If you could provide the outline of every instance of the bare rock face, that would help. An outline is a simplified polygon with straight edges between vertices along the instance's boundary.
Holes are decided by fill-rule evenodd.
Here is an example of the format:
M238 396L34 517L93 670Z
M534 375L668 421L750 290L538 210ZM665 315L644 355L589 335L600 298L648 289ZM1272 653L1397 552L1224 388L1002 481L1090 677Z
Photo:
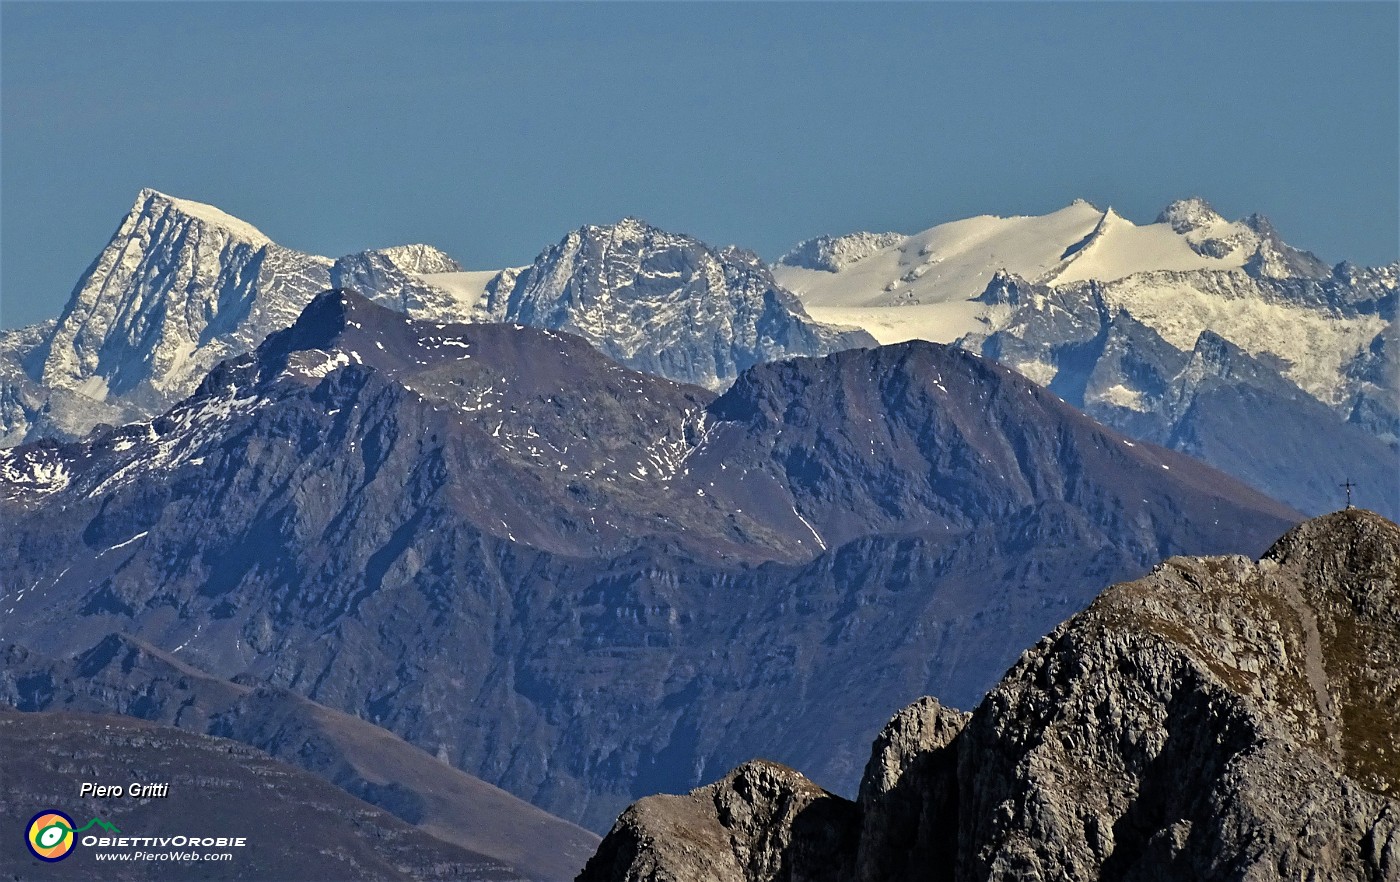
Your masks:
M830 794L787 766L756 759L737 768L722 780L682 796L652 796L633 805L620 818L579 877L579 882L618 880L629 882L830 882L849 879L857 829L855 804Z
M842 350L875 346L875 339L863 331L826 325L813 321L795 296L777 284L768 268L752 253L734 247L715 249L689 236L666 232L631 217L609 226L583 226L541 254L511 282L488 285L486 297L472 317L478 321L518 323L577 334L606 355L634 369L720 390L753 365L794 356L819 356Z
M1400 528L1369 512L1346 511L1310 521L1287 534L1258 564L1239 557L1169 560L1144 579L1116 586L1029 652L980 706L955 748L958 755L958 878L1397 879L1396 723L1400 720L1397 614Z
M1028 651L969 718L924 699L897 714L876 740L859 799L853 878L868 882L919 880L1395 880L1400 879L1400 540L1400 527L1369 511L1347 510L1306 522L1285 535L1257 563L1242 557L1171 558L1143 579L1114 586ZM642 801L619 822L603 848L627 825L634 850L629 866L649 866L650 876L607 875L600 864L588 879L694 879L707 844L690 839L687 864L675 861L673 848L694 827L663 801ZM791 843L797 833L744 828L747 847ZM747 814L755 822L784 823L787 816L772 802ZM771 863L779 851L749 864Z
M966 725L970 715L943 706L933 697L924 697L895 714L876 739L860 788L861 834L856 863L856 878L862 882L893 879L952 880L951 865L944 857L956 841L956 753L946 749Z
M355 287L380 304L426 321L460 320L460 307L450 293L424 282L414 274L460 271L461 267L443 252L428 245L405 245L347 255L335 260L282 247L251 225L212 206L143 189L107 245L79 281L58 320L0 334L0 447L46 438L79 438L100 424L119 425L148 419L193 392L208 372L221 361L253 351L270 333L289 327L318 292L334 287Z

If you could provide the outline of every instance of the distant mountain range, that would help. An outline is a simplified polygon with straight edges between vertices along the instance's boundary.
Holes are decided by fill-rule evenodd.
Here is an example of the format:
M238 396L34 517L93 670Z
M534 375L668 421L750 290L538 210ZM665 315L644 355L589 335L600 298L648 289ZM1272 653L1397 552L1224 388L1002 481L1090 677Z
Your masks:
M203 204L144 189L102 253L82 276L65 311L55 322L0 334L0 440L12 444L44 437L78 437L100 423L116 424L153 416L194 390L206 372L221 360L253 350L269 333L288 327L317 292L345 286L412 317L435 321L507 321L573 331L625 364L719 389L752 364L792 355L816 355L875 342L863 332L830 328L811 321L793 296L775 285L768 270L753 254L733 249L715 250L689 237L669 234L630 219L609 227L583 227L519 271L469 273L436 248L415 245L368 251L333 260L280 247L251 225Z
M211 371L193 395L158 417L65 443L49 440L0 452L0 513L11 534L0 551L2 639L54 660L86 653L114 632L128 634L218 678L252 678L380 725L427 751L564 817L601 829L627 801L660 790L686 790L753 754L799 763L836 787L855 785L870 724L924 692L970 706L1034 638L1088 602L1104 582L1137 575L1163 555L1260 549L1300 515L1192 459L1109 431L1011 370L961 350L921 341L752 366L722 395L618 366L577 336L519 326L415 321L344 290L317 296L291 327Z
M805 241L770 269L749 252L709 245L632 220L575 230L524 268L468 272L436 248L413 244L330 259L278 247L257 229L210 206L146 190L80 282L62 316L49 323L0 333L0 443L80 437L96 425L148 420L190 393L217 362L251 351L271 332L287 327L318 291L344 286L412 317L439 322L511 322L578 334L605 354L635 369L721 391L751 365L918 338L952 344L1003 362L1119 431L1196 456L1309 513L1329 510L1344 478L1356 480L1363 503L1400 517L1400 374L1393 357L1398 267L1329 266L1286 243L1263 216L1227 222L1200 198L1176 202L1143 227L1082 201L1041 217L970 218L913 235L861 233Z
M1400 707L1400 527L1370 512L1348 509L1305 523L1285 534L1258 562L1240 556L1168 559L1143 578L1106 589L1089 607L1034 643L970 715L926 697L898 712L875 738L856 801L836 796L782 764L756 759L686 796L655 795L623 813L579 882L841 882L887 882L1052 879L1082 880L1395 879L1400 873L1400 755L1394 735Z
M876 344L865 332L833 328L810 321L798 299L776 284L768 268L753 253L734 248L713 249L691 237L669 233L630 218L610 226L585 226L541 254L530 267L492 279L471 318L480 321L509 322L576 333L608 356L635 369L719 390L729 385L742 371L756 364L797 355L821 355L841 350Z
M1229 223L1201 199L1187 199L1168 206L1153 225L1141 226L1082 201L1042 217L979 217L943 225L912 236L864 233L807 241L779 261L774 274L821 320L860 325L884 343L920 338L952 343L1012 367L1115 429L1201 458L1308 512L1327 512L1337 500L1335 485L1348 475L1372 488L1367 503L1392 517L1400 515L1400 372L1392 355L1397 299L1397 264L1369 270L1344 263L1332 267L1285 243L1262 215Z

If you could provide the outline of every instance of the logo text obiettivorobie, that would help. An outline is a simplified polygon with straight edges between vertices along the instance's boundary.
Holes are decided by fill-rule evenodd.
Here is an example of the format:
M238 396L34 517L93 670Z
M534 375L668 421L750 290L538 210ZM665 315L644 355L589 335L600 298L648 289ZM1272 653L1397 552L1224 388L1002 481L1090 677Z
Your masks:
M248 838L241 836L141 836L123 835L120 828L96 816L79 827L69 815L57 809L46 809L35 814L26 827L26 844L31 854L41 861L54 862L63 860L71 855L76 845L102 850L95 854L96 860L193 862L200 861L225 861L233 859L232 852L208 853L169 851L154 851L150 849L216 848L225 849L246 847Z

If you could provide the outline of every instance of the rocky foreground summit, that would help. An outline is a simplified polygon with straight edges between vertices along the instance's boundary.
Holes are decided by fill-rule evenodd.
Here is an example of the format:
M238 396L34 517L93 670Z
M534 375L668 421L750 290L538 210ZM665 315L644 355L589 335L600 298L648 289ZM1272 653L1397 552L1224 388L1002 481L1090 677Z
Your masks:
M828 880L1177 879L1400 880L1400 532L1395 524L1365 510L1346 510L1308 521L1287 533L1257 563L1241 556L1167 559L1144 578L1114 586L1026 652L972 714L958 713L927 697L897 713L877 738L855 803L826 792L789 768L759 760L685 796L653 796L625 811L581 876L579 882Z

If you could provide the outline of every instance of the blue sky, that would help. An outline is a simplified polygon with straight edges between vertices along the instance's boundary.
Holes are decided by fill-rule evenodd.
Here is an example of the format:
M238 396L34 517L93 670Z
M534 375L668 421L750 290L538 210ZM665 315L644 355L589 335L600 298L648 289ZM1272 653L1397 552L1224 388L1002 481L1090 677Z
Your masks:
M738 243L772 260L802 237L861 229L913 231L970 214L1042 214L1081 196L1144 223L1173 198L1199 193L1230 218L1261 211L1294 243L1332 261L1386 262L1397 258L1399 7L1395 4L552 4L2 3L0 22L0 326L13 327L55 315L143 185L218 205L288 246L329 255L420 240L440 246L472 269L524 264L573 227L634 215L717 244Z

